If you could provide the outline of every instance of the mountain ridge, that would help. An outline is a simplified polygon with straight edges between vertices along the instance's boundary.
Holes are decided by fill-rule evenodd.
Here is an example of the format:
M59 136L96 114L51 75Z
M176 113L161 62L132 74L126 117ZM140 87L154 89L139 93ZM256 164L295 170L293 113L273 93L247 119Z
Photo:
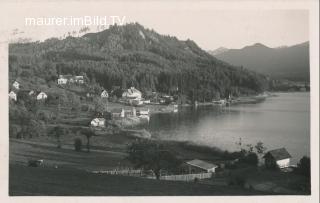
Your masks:
M240 49L230 49L227 51L214 55L217 58L224 61L237 66L243 66L253 71L268 75L277 79L285 79L301 81L309 81L309 41L301 43L294 45L285 47L271 48L260 43L256 43L252 45L246 46Z

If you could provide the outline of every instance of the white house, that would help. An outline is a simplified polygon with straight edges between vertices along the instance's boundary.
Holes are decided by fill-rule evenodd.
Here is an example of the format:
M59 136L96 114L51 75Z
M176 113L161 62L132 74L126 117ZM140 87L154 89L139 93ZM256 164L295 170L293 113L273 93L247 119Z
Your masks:
M207 162L197 159L193 159L195 160L192 160L185 163L189 166L189 173L194 173L205 172L210 173L208 172L215 173L215 169L219 167L218 166L212 163Z
M96 118L92 120L90 124L92 125L90 126L97 127L105 127L105 121L107 121L103 118Z
M16 89L20 89L20 83L16 81L13 81L15 82L11 85Z
M265 160L265 165L267 168L271 168L275 166L276 165L280 168L285 168L290 166L290 160L291 156L285 148L281 148L273 150L267 152L263 157Z
M140 115L149 115L149 111L150 113L149 108L140 108L138 111Z
M34 90L30 90L28 94L30 95L28 96L31 96L35 94L35 91Z
M123 92L122 96L123 98L132 99L141 99L142 97L142 93L138 90L133 87L132 87L129 89L124 92Z
M107 91L105 90L103 90L101 94L101 98L108 98L109 96Z
M74 76L74 80L76 83L83 84L84 82L84 77L82 76Z
M59 75L58 82L59 85L66 84L67 84L68 80L68 78L67 77L63 75Z
M16 101L17 101L17 95L14 91L10 91L9 94L9 99Z
M43 100L47 99L47 94L41 91L41 92L37 94L36 99L39 100Z

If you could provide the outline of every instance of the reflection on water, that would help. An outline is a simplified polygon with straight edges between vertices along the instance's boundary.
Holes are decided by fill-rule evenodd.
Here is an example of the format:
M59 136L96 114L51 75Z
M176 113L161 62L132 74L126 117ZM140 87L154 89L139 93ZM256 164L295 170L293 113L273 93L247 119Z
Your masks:
M310 135L310 113L309 106L310 97L309 93L279 93L277 97L271 97L261 103L240 105L222 108L214 107L182 108L179 113L167 114L156 114L151 116L150 122L148 127L154 137L161 139L168 139L184 141L186 140L201 144L220 147L221 149L238 150L236 143L241 136L243 143L250 144L254 144L260 140L266 145L268 149L274 149L280 147L286 147L289 152L293 157L294 164L304 155L309 155L310 143L309 145Z

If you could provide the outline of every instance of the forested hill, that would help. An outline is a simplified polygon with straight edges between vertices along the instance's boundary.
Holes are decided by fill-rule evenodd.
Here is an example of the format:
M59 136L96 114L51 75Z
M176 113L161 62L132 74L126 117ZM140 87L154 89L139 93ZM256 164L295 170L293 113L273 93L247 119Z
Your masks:
M219 95L223 97L229 94L252 94L260 92L268 88L269 80L264 76L243 68L235 67L217 59L198 47L196 43L190 40L182 41L175 37L162 35L135 23L122 26L112 26L108 29L98 33L92 33L79 37L68 37L62 40L52 38L45 41L21 44L9 44L9 72L11 81L18 77L28 86L35 86L43 88L49 87L55 83L59 74L84 74L90 83L96 83L108 90L115 86L127 87L134 86L143 91L155 91L169 93L173 90L178 90L179 94L185 95L192 99L207 101Z

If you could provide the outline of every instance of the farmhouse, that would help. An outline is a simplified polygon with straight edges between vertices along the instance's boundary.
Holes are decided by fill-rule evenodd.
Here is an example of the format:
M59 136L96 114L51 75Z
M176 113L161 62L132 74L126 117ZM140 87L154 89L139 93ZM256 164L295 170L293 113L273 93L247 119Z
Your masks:
M123 92L122 97L128 99L141 99L142 97L142 93L138 90L133 87L130 87L132 88L126 90L126 91Z
M108 98L109 96L108 92L105 90L103 90L101 94L101 98Z
M18 81L14 81L12 85L15 89L20 89L20 83Z
M210 173L215 173L215 169L219 167L218 166L214 164L197 159L196 159L186 162L186 164L188 168L189 173L207 173L212 172Z
M16 101L17 101L17 95L14 91L10 91L9 94L9 99Z
M90 124L92 125L90 126L97 127L105 127L105 121L107 121L103 118L96 118L92 120Z
M41 91L42 92L37 93L36 99L39 100L43 100L47 99L47 94Z
M284 168L289 167L290 163L290 160L291 156L285 148L282 148L273 150L267 152L263 157L265 160L265 165L267 168L271 168L277 165L280 168Z

